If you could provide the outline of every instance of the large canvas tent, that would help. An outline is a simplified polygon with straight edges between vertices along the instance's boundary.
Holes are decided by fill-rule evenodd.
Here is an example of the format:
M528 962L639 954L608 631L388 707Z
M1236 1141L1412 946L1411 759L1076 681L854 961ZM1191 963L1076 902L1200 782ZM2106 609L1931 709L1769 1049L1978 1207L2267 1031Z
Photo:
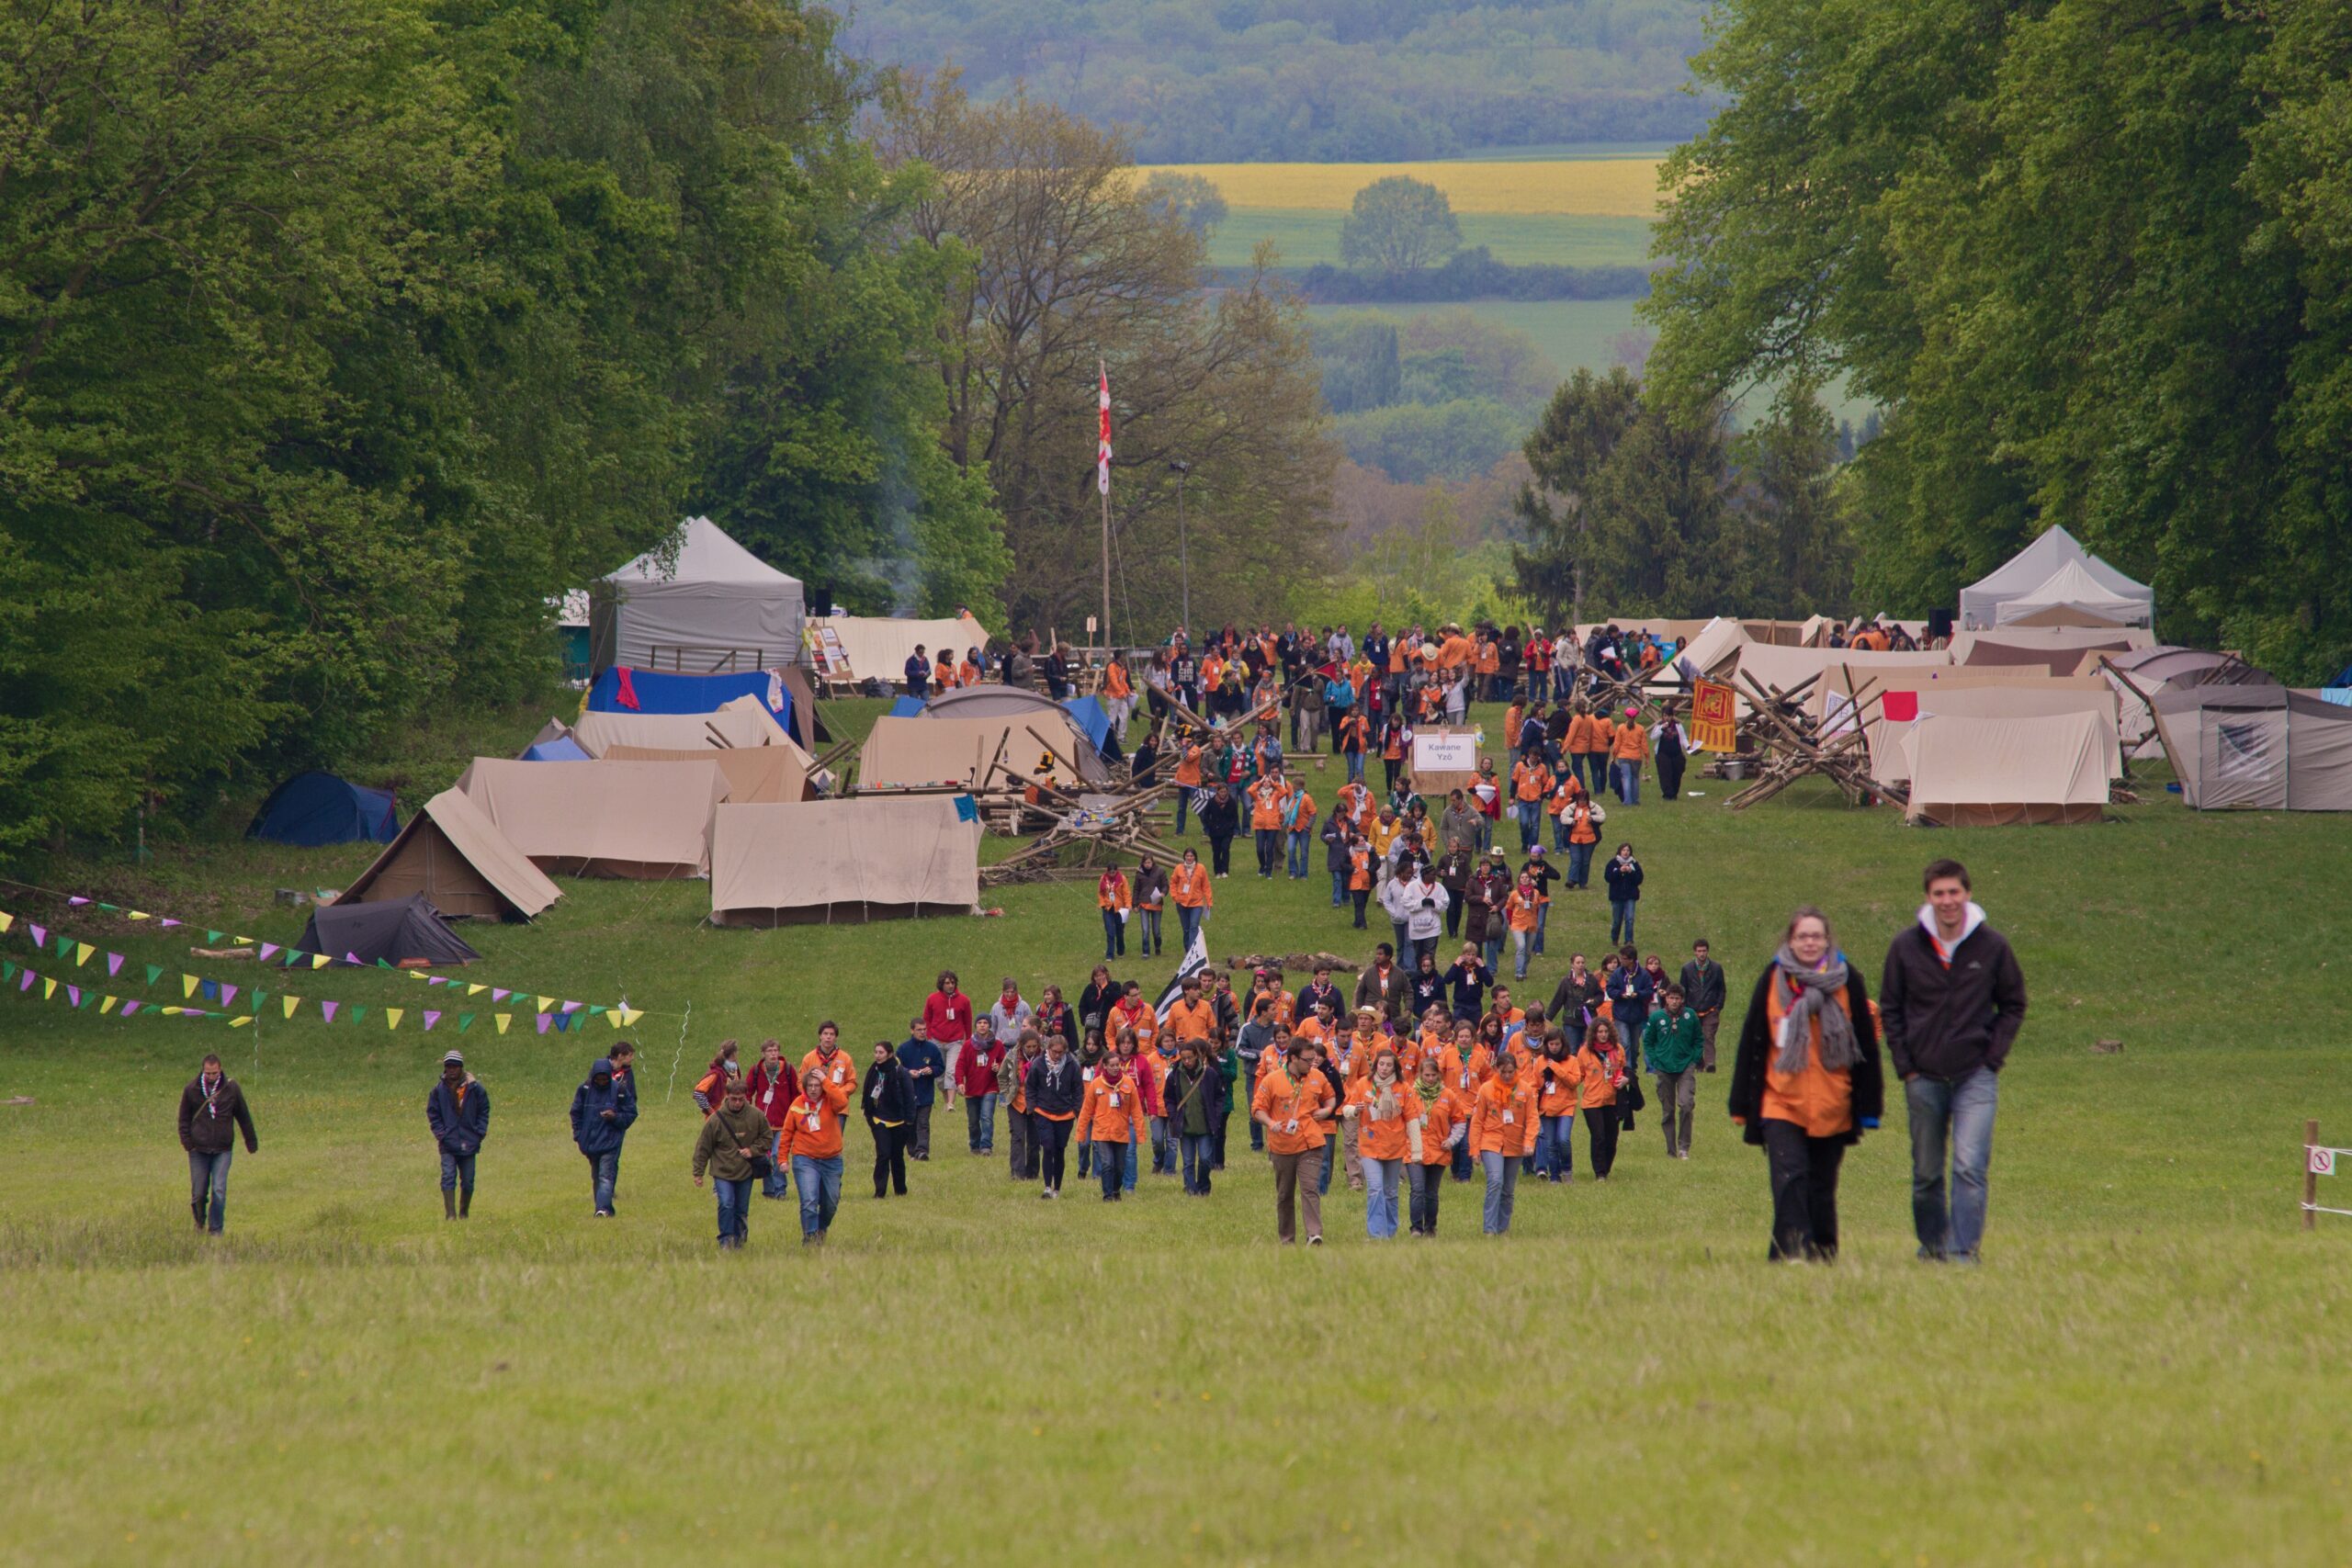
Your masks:
M1067 789L1090 781L1079 770L1091 749L1066 712L1052 705L1032 714L1008 717L958 718L880 716L860 752L857 779L859 790L955 784L973 790L1007 784L1006 773L1020 780L1039 779Z
M600 758L613 747L623 745L688 750L796 744L756 699L737 698L712 713L684 715L590 712L581 715L570 730L572 739Z
M2153 621L2154 592L2089 553L2062 526L2053 525L2002 566L1961 592L1959 608L1962 628L1978 628L1996 626L2001 604L2036 592L2067 563L2079 563L2092 582L2116 599L2129 599L2146 607L2143 621Z
M2093 823L2100 820L2109 795L2107 758L2112 749L2112 730L2097 713L2076 712L2023 717L1932 714L1913 726L1903 742L1910 784L1906 819L1915 823L1963 828L2037 823Z
M2319 693L2274 685L2207 683L2165 690L2151 697L2154 717L2188 807L2199 809L2352 810L2352 709L2328 702Z
M446 917L528 920L557 901L561 891L460 792L452 788L432 797L371 865L345 888L336 904L384 902L422 896Z
M2077 612L2091 617L2093 624L2120 625L2145 625L2152 617L2152 595L2114 592L2093 577L2086 561L2073 559L2061 565L2041 583L2026 592L1995 605L1995 625L2005 625L2045 612Z
M712 861L712 919L715 924L760 926L814 920L850 920L969 913L978 901L980 823L958 797L867 798L789 804L725 805L718 809Z
M2093 714L2099 727L2103 779L2121 776L2122 754L2117 693L2099 677L2048 677L1951 670L1928 672L1934 680L1891 678L1865 705L1865 726L1873 777L1883 784L1898 785L1909 780L1905 739L1916 726L1939 715L1981 718L2024 718L2078 713Z
M1093 698L1073 698L1058 704L1046 694L1025 688L987 683L933 694L920 708L923 716L937 719L1010 718L1037 716L1059 713L1069 718L1082 750L1071 758L1087 782L1101 783L1110 777L1101 753L1102 741L1110 732L1109 719Z
M709 761L718 766L727 782L727 799L733 804L795 802L814 795L806 760L795 747L778 746L696 750L616 745L605 751L604 761Z
M247 837L307 848L356 841L390 842L399 830L395 797L390 792L356 785L330 773L312 771L292 774L273 790L249 824Z
M472 963L481 955L447 928L424 896L414 894L394 900L352 904L341 902L316 907L299 944L302 951L325 953L339 962L372 965L384 963L395 967L433 967Z
M688 877L707 873L711 816L727 793L724 773L711 761L601 761L586 766L551 767L507 760L476 758L457 786L502 833L544 871L572 874L645 879Z
M757 670L792 664L800 658L804 609L803 583L756 558L705 516L682 522L666 547L640 555L593 586L590 639L597 670L616 665L696 674Z
M933 663L942 646L951 649L959 661L969 648L986 648L989 637L985 628L968 615L953 618L922 620L887 617L819 616L810 618L811 664L830 680L877 680L894 685L903 680L905 663L919 644L924 649L926 660Z

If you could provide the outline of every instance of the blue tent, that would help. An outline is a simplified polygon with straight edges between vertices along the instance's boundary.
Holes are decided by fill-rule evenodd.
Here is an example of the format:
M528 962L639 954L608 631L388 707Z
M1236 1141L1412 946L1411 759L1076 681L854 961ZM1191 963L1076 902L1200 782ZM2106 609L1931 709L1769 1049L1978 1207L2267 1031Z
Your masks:
M248 827L248 837L306 847L356 841L390 842L400 829L392 793L357 786L334 774L313 771L293 774L272 792Z
M888 716L895 717L921 716L925 711L927 705L924 699L909 695L899 695L894 699Z
M619 701L621 667L610 667L600 672L590 688L588 710L601 712L634 711L648 714L687 715L713 713L730 700L749 694L767 706L780 727L793 734L793 695L779 673L763 671L704 675L670 673L637 669L627 670L637 705L632 708Z
M1111 722L1095 696L1088 695L1066 699L1061 705L1080 729L1099 750L1102 750L1111 731Z
M568 736L559 736L549 741L534 744L526 749L520 760L534 761L570 761L593 760L588 753Z

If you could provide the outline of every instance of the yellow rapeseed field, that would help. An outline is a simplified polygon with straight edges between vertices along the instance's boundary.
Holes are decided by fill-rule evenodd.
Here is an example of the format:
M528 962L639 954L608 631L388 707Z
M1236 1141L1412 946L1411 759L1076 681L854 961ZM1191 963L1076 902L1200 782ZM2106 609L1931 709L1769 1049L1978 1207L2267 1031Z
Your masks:
M1651 218L1657 214L1657 160L1628 158L1480 162L1453 161L1385 164L1267 163L1167 165L1171 172L1204 175L1216 184L1230 208L1347 210L1361 188L1388 175L1404 175L1427 182L1445 193L1456 213Z

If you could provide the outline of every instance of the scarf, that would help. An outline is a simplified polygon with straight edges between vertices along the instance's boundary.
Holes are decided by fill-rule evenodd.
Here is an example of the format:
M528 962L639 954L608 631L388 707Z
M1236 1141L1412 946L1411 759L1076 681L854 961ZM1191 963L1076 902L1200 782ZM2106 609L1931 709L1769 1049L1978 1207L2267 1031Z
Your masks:
M1413 1085L1425 1107L1432 1106L1446 1091L1442 1081L1433 1084L1423 1082L1417 1078Z
M1860 1055L1850 1021L1835 998L1848 984L1849 969L1842 954L1832 953L1818 969L1806 970L1784 944L1776 952L1774 964L1798 993L1785 1014L1773 1066L1780 1073L1795 1075L1805 1068L1811 1021L1819 1021L1821 1064L1831 1072L1851 1068Z

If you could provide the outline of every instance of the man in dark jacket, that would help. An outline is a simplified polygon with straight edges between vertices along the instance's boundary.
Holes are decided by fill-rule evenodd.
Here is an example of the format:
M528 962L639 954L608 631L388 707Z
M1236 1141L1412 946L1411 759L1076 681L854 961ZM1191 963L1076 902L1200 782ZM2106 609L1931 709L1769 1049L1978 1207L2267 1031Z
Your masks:
M1717 1031L1727 993L1727 977L1721 964L1712 960L1710 943L1702 937L1693 942L1693 958L1682 967L1679 980L1688 1007L1698 1018L1703 1040L1702 1072L1716 1072L1715 1045Z
M427 1096L427 1121L439 1150L445 1220L469 1216L475 1186L476 1156L486 1135L490 1116L490 1103L486 1089L467 1071L461 1053L453 1049L444 1056L442 1075Z
M1403 1021L1408 1017L1410 978L1408 973L1396 964L1394 946L1389 942L1377 943L1373 964L1361 973L1353 991L1353 1004L1359 1008L1369 1006L1377 1010L1383 1003L1390 1004L1390 1017Z
M1921 1259L1976 1261L1987 1209L1989 1159L1996 1101L1996 1079L2023 1023L2028 1001L2021 969L2006 939L1985 923L1984 911L1971 900L1969 874L1960 862L1942 858L1926 867L1926 900L1914 925L1893 940L1885 963L1879 1005L1890 1061L1904 1081L1914 1157L1913 1210ZM1947 1209L1947 1150L1950 1166L1950 1203Z
M717 1198L718 1240L720 1249L740 1249L747 1239L750 1201L760 1161L773 1157L775 1134L763 1113L752 1106L742 1078L729 1077L718 1106L702 1125L692 1158L693 1181L700 1187L707 1169L713 1179Z
M1199 808L1198 818L1203 830L1211 840L1213 874L1221 879L1229 874L1232 841L1239 828L1239 805L1228 785L1219 782L1211 799Z
M915 1161L929 1160L931 1122L935 1098L947 1067L939 1048L926 1038L919 1017L910 1022L910 1036L899 1045L895 1055L911 1081L913 1095L909 1153Z
M926 698L929 682L930 667L923 645L918 644L905 662L903 671L906 688L905 695L919 699Z
M199 1075L185 1088L178 1113L179 1140L189 1157L192 1213L196 1229L218 1235L224 1229L227 1184L236 1134L241 1131L249 1154L257 1152L257 1139L252 1117L236 1081L227 1078L219 1055L208 1054L200 1066Z
M570 1113L575 1145L590 1165L595 1216L614 1216L614 1190L625 1134L639 1112L635 1094L616 1081L612 1061L602 1057L594 1063L588 1079L576 1089Z

